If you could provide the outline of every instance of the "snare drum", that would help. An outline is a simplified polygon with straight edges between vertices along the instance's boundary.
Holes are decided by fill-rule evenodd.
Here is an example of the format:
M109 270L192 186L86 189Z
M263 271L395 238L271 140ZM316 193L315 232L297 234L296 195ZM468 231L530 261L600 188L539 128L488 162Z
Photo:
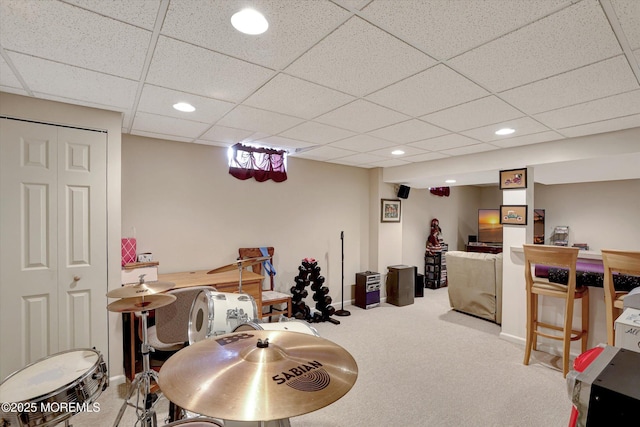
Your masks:
M0 411L0 425L9 425L13 427L52 426L64 421L76 413L89 409L91 405L108 386L107 366L99 352L91 349L80 349L61 352L42 359L8 376L0 385L0 402L8 402L16 407L8 407L9 411L5 411L5 404Z
M265 323L249 322L236 327L233 332L256 330L292 331L316 336L320 336L317 330L306 321L294 319L272 323Z
M208 290L200 291L191 305L188 335L190 344L214 336L230 333L240 324L259 320L257 306L253 297L247 294L226 293Z

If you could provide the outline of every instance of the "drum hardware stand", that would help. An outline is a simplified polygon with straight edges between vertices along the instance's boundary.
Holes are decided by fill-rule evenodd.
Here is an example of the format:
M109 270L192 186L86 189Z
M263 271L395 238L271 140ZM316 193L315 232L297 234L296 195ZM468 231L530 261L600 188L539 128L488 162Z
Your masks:
M151 379L158 385L158 374L150 368L149 352L155 350L148 344L147 325L148 311L145 310L141 312L142 326L142 337L141 352L143 359L143 370L135 376L128 393L112 427L118 427L126 408L129 406L135 407L138 418L136 425L141 421L143 427L157 427L157 420L156 413L153 407L159 397L157 393L151 393ZM135 392L137 396L135 405L129 402ZM142 402L140 402L140 396L142 396Z
M342 254L341 252L342 258L342 295L341 308L340 310L336 310L334 314L341 317L348 316L352 313L344 309L344 231L341 231L341 246ZM335 323L330 319L335 325L340 323Z

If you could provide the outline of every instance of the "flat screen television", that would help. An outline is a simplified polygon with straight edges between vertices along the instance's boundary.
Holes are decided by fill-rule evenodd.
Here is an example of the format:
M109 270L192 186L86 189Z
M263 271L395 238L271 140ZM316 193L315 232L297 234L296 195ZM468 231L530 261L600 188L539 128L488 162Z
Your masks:
M500 222L500 209L478 209L478 242L490 244L503 244L503 228Z

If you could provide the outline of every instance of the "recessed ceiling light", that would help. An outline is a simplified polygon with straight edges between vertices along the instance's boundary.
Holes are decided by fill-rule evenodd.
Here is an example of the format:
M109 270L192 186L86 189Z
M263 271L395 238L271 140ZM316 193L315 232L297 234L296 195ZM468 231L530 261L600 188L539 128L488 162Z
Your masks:
M195 107L194 107L190 104L184 102L180 102L173 105L173 108L179 111L186 112L191 112L195 111Z
M495 132L496 135L507 135L511 134L515 132L515 129L509 128L502 128Z
M449 179L445 180L445 183L454 183L458 182L454 179Z
M395 150L390 153L393 155L400 155L405 154L405 152L401 150Z
M262 14L253 9L244 9L236 13L231 18L232 25L240 32L251 35L256 35L264 33L268 28L269 24Z

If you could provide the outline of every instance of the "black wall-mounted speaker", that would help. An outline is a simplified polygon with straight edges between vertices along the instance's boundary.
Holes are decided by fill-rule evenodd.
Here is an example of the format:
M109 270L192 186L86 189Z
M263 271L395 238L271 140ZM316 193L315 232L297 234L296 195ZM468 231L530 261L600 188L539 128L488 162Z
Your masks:
M400 185L396 196L402 199L407 199L409 195L410 189L410 187L404 185Z

